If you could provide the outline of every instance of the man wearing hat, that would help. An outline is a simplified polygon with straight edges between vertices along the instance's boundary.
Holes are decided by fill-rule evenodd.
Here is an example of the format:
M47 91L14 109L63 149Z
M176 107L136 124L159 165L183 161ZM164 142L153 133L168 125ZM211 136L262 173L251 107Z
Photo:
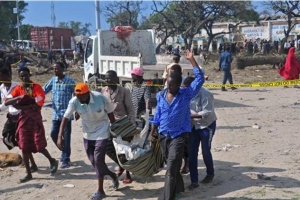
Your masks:
M151 111L150 106L151 91L150 86L147 86L145 80L144 82L143 76L144 72L142 68L138 67L135 68L129 72L131 74L133 83L132 85L126 85L126 87L130 90L133 107L135 112L135 116L136 118L140 118L140 117L147 109Z
M57 144L58 148L62 148L63 140L62 136L65 128L73 112L77 112L82 120L83 141L87 156L95 169L98 180L98 189L95 194L91 195L93 199L100 199L106 196L103 188L104 176L109 175L113 180L112 185L116 191L119 186L118 177L116 174L109 170L105 162L105 157L107 141L110 136L110 122L112 125L115 121L113 110L114 112L114 107L109 100L100 93L95 91L90 91L88 85L84 83L80 83L76 85L74 93L76 95L70 101L67 109L65 113L60 127Z
M166 67L162 76L163 80L164 78L164 84L168 78L170 74L171 67L174 65L178 65L179 61L180 63L180 57L182 57L178 54L172 54L174 55L173 58L173 63L170 64L166 66Z

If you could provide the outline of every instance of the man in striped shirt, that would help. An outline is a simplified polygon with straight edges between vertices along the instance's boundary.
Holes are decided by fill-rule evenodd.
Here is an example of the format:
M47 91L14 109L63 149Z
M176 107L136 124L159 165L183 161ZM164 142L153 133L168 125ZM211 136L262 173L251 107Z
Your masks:
M69 101L72 99L74 91L75 85L75 81L68 76L64 75L64 64L60 62L56 62L53 66L55 76L50 79L44 86L43 88L46 94L52 91L52 106L53 110L52 119L52 124L51 137L54 143L57 145L57 142L60 125L64 114L68 106ZM60 161L62 162L61 168L67 168L70 166L71 142L71 120L74 120L72 115L69 120L65 129L63 137L64 137L64 142Z
M132 85L126 85L126 87L130 90L133 106L135 113L135 117L139 119L141 115L144 114L147 109L151 110L150 109L150 104L151 92L150 87L146 85L146 83L143 78L143 76L144 72L142 68L138 67L136 68L135 68L128 73L130 73L132 77L133 83Z

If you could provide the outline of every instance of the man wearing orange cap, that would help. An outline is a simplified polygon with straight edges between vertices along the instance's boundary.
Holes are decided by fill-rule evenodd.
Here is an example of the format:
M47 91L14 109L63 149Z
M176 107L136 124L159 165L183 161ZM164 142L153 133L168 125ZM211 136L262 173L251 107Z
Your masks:
M109 170L105 162L105 157L107 141L110 136L110 122L112 125L115 121L113 110L114 112L114 107L109 100L100 93L95 91L90 91L88 85L84 83L80 83L76 85L74 93L76 95L70 101L61 124L59 133L58 137L57 146L62 149L63 140L62 136L65 128L73 112L77 112L82 120L83 140L86 153L96 172L98 180L98 189L96 193L92 195L92 199L101 199L106 196L103 188L104 176L109 175L113 180L112 185L116 191L119 186L118 177L116 174Z

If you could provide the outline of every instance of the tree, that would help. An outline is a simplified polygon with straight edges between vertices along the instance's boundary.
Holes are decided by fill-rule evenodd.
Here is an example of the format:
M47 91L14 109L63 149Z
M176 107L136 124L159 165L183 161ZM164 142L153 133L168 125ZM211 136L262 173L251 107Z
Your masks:
M206 31L208 36L209 37L207 46L209 47L214 38L219 35L232 33L232 30L238 25L243 22L254 21L258 21L259 17L258 13L255 11L253 6L250 1L245 1L241 2L237 1L225 1L219 2L205 2L207 3L206 8L210 8L209 15L209 20L207 20L203 27ZM221 21L225 21L230 22L230 24L227 31L217 32L218 33L213 33L213 24L218 21L221 22Z
M201 29L205 28L207 30L209 37L209 42L211 42L216 35L212 33L212 28L213 24L217 21L226 21L230 20L234 22L233 26L235 26L243 21L252 20L258 20L258 14L254 10L250 2L224 1L173 1L159 2L153 1L152 9L154 13L160 15L159 19L157 23L157 31L165 33L165 37L164 41L171 35L176 35L180 34L183 39L185 44L185 48L191 48L192 42L195 35L200 33ZM222 32L217 34L226 34L230 33L229 29L227 32ZM160 47L161 43L157 46Z
M85 23L81 28L81 34L84 35L89 35L90 37L91 33L89 28L91 25L91 23Z
M153 5L152 9L154 13L158 14L162 19L160 21L158 25L159 31L165 32L165 40L172 35L181 35L183 39L185 44L185 48L189 48L191 47L194 36L199 33L201 29L204 24L208 19L209 13L206 12L205 3L204 1L177 1L157 2L153 1Z
M299 21L295 19L299 17L300 17L300 2L298 1L288 1L286 0L282 1L268 1L263 4L276 13L274 14L276 14L280 13L285 15L285 18L287 22L287 28L284 28L284 33L285 37L283 39L281 43L281 51L283 51L283 46L285 41L286 42L290 33L295 26L295 25L299 23Z
M142 5L142 1L114 1L114 2L101 6L100 11L107 19L106 22L110 24L111 27L118 26L131 26L136 29L139 25L138 20L138 16L141 12L142 11L146 9L141 6Z
M153 5L152 7L153 13L150 17L150 19L149 19L151 23L155 24L155 27L157 35L162 38L162 41L157 45L156 49L156 53L159 53L160 49L163 44L166 44L167 38L171 36L174 36L181 33L185 30L186 25L184 20L181 15L179 17L175 11L174 13L174 9L176 6L176 2L166 1L168 2L159 2L153 1Z
M84 36L89 35L90 37L91 33L91 32L89 28L91 25L91 23L85 23L83 26L81 22L77 21L71 21L69 22L60 22L58 23L58 27L63 28L68 28L72 29L74 34L77 35L86 35Z
M74 34L77 35L81 35L81 22L77 21L70 21L69 23L69 27L72 29Z
M20 35L21 39L26 40L30 40L30 28L35 27L32 25L28 24L24 24L20 26Z
M206 22L210 20L211 16L210 16L212 12L210 7L209 7L205 1L180 1L174 9L176 13L176 15L181 17L181 19L186 26L185 25L185 29L186 30L181 33L182 38L184 39L185 47L187 49L191 48L194 36L200 32L200 31Z
M0 39L10 40L11 39L17 39L17 15L13 13L13 8L17 7L16 6L16 1L0 1ZM19 1L19 6L18 4L19 10L19 22L21 23L24 18L22 14L26 11L26 7L29 5L23 1Z
M69 23L67 22L59 22L58 25L58 27L63 28L70 28L69 25Z

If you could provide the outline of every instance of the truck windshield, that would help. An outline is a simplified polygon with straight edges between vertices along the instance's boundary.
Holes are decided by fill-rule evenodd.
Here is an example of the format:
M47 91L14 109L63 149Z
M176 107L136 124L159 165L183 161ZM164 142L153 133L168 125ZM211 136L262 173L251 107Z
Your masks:
M85 52L85 59L87 63L87 59L93 52L93 39L88 39Z
M33 47L34 42L33 41L25 40L16 40L12 43L14 44L12 45L19 49L26 50L24 49L29 50Z

